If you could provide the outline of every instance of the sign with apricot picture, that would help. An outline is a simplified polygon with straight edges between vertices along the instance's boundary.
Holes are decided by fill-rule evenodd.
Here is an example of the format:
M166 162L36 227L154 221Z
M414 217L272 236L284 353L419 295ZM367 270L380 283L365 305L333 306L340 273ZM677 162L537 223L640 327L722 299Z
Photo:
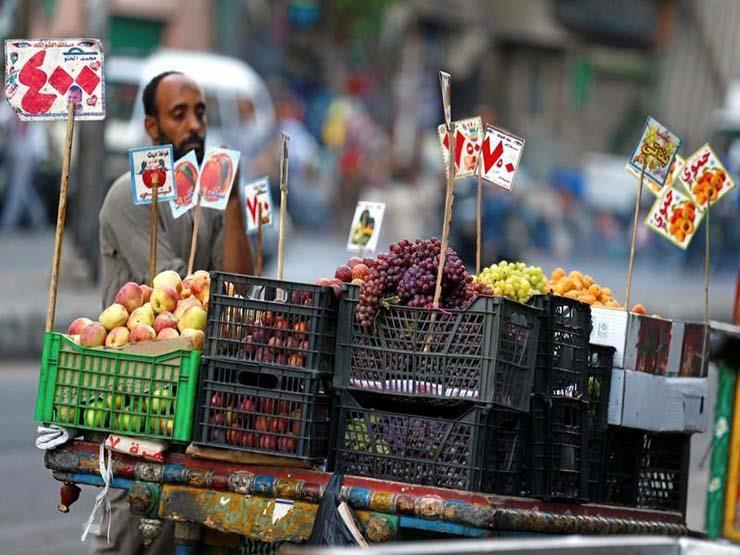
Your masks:
M686 250L697 230L704 214L690 198L675 188L666 188L655 202L645 221L647 226L679 247Z
M639 176L645 167L645 176L657 186L662 189L666 184L670 170L682 140L649 115L645 124L640 139L633 150L628 162L628 167Z
M709 144L705 144L687 159L685 167L679 175L681 182L685 187L700 210L704 210L708 203L714 204L736 185Z
M680 173L685 166L686 161L683 157L677 154L675 157L668 174L664 187L671 187L678 182ZM646 174L645 185L656 197L660 195L663 188L650 177ZM626 170L635 177L639 179L640 177L640 171L636 171L628 162L625 167Z

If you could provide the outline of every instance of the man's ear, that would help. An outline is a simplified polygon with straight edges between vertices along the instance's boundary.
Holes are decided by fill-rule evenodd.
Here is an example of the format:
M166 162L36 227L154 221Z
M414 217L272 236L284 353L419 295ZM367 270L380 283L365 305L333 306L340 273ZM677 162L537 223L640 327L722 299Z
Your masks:
M159 132L159 128L155 116L146 115L145 118L144 124L146 132L154 144L158 144L160 139Z

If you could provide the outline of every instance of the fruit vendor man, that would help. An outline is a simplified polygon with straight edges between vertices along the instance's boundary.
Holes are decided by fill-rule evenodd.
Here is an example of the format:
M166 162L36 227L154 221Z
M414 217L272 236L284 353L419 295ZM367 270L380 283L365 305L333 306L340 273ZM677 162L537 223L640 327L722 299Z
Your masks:
M133 205L129 173L115 180L107 194L99 216L103 290L103 306L111 305L120 286L130 281L145 283L149 281L149 251L150 205ZM180 72L165 72L154 77L145 87L143 93L146 132L154 144L172 144L175 161L193 149L199 162L203 160L207 123L207 115L204 93L194 80ZM251 275L254 271L251 249L245 233L244 217L239 198L238 187L234 186L225 211L202 209L194 265L195 269L216 270ZM145 550L138 527L139 520L130 514L124 490L112 490L113 506L110 543L106 540L105 530L98 535L92 534L92 553L141 554L174 553L173 525L167 520L164 524L162 533L152 546ZM167 202L158 205L157 272L174 269L182 276L186 274L192 236L193 210L175 219Z

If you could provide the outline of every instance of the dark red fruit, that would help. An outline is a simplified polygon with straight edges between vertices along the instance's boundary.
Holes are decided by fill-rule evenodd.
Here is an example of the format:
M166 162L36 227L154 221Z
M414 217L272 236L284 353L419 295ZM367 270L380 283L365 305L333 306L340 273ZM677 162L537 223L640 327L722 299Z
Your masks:
M344 265L337 268L335 272L335 278L341 280L342 282L349 283L352 279L352 269L348 266Z

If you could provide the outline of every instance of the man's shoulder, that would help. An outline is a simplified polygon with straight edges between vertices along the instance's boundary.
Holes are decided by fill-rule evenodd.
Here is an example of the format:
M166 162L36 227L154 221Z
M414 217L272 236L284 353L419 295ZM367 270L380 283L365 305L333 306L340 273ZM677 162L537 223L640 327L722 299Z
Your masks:
M125 210L129 210L135 206L131 200L130 177L127 172L115 180L109 189L105 197L100 214L101 222L109 219L113 213L119 213Z

